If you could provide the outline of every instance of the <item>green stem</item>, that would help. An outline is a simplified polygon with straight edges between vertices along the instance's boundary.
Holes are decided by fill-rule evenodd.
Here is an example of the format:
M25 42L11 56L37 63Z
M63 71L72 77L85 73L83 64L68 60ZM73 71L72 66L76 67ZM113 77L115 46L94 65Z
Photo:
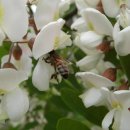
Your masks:
M125 73L128 79L129 85L130 83L130 55L126 55L128 56L120 56L119 59L120 57L120 62Z

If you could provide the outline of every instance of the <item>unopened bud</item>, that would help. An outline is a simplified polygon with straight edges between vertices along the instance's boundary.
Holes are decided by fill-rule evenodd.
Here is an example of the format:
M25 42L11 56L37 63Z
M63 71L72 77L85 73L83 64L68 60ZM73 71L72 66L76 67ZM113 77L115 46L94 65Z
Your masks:
M98 10L102 13L104 13L104 11L103 6L101 1L100 0L96 8Z
M126 83L122 84L121 86L119 86L117 90L129 90L129 86L128 83Z
M28 43L29 48L32 50L35 39L36 38L31 38Z
M114 82L116 79L116 68L109 68L106 70L105 71L102 75L103 76Z
M97 45L97 49L105 53L110 51L111 47L110 46L110 42L106 40L104 40L98 47Z
M9 62L5 62L7 63L4 63L2 68L12 68L17 70L15 66L11 63Z
M22 55L22 50L18 44L15 46L14 45L13 52L13 56L16 60L20 60L20 59Z

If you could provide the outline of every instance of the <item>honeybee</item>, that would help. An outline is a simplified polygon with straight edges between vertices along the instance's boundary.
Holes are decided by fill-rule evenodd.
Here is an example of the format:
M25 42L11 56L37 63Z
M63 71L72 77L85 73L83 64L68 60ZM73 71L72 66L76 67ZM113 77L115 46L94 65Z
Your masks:
M54 66L54 68L56 72L56 74L60 74L64 79L67 79L69 75L69 70L68 66L67 61L66 61L61 57L60 57L54 50L50 52L48 57L44 59L46 63L49 63Z

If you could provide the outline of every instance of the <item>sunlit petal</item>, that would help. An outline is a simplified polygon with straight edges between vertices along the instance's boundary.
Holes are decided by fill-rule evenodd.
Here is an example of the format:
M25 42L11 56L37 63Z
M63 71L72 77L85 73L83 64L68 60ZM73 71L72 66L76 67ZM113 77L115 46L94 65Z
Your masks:
M18 86L20 83L28 78L26 74L24 72L20 72L13 69L7 68L5 69L0 69L0 80L1 78L0 83L0 91L10 91L17 87L18 87Z
M34 58L38 59L40 57L53 50L55 46L55 42L60 42L58 41L59 39L60 34L61 30L61 29L64 23L64 20L62 19L57 20L59 21L53 22L52 22L48 24L44 27L42 29L38 35L37 36L34 43L33 48L33 54Z
M10 0L12 1L5 0L1 0L1 4L3 5L1 5L3 8L3 22L1 23L2 27L8 36L13 42L21 40L23 36L27 33L28 25L28 17L26 9L25 2L24 0Z
M91 30L93 30L100 34L105 35L113 36L112 35L113 28L111 23L104 14L103 14L97 10L92 8L89 8L87 9L83 11L82 10L82 14L84 18L87 22L90 29Z
M36 12L34 16L35 21L38 29L40 29L47 24L48 24L48 23L58 19L59 18L55 19L57 18L55 17L59 17L59 12L57 11L59 11L59 7L58 7L60 0L53 0L53 3L52 0L39 0L37 6ZM58 16L56 16L57 14Z
M34 85L38 90L43 91L50 89L49 88L49 84L51 77L51 75L55 72L53 71L52 70L52 66L46 63L44 60L40 59L37 64L33 72L32 79L32 81Z

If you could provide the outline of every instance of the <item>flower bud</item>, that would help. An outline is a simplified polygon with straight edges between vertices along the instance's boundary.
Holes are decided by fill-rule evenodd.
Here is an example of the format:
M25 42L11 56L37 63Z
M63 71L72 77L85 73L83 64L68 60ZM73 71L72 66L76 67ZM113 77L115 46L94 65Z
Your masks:
M109 69L105 70L105 72L103 72L102 76L103 76L114 82L116 79L116 68L107 68Z
M9 62L5 62L7 63L4 63L2 68L12 68L17 70L15 66L11 63Z
M29 48L32 50L35 39L36 38L31 38L28 43Z
M103 10L102 2L100 1L97 6L96 9L100 11L102 13L104 13L104 8Z
M16 60L20 60L20 59L22 55L22 50L18 44L15 46L14 45L13 52L13 56Z
M97 45L97 49L103 52L104 53L106 53L110 51L111 47L110 46L110 42L106 40L104 40L98 47Z
M128 83L126 83L122 84L122 85L118 87L118 90L129 90L129 87Z

